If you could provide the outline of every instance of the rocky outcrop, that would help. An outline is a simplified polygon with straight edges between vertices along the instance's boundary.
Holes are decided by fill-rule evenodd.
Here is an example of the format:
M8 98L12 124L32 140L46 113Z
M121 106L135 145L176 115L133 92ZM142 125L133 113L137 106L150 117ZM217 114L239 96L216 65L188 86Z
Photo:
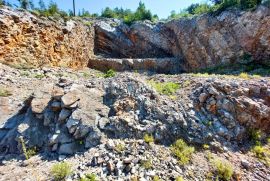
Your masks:
M45 18L41 18L22 10L15 10L5 7L0 9L0 62L18 67L19 68L24 68L46 66L65 66L77 68L86 66L88 61L93 54L94 42L94 31L93 27L84 25L82 22L74 20L65 21L61 19L57 20Z
M165 57L177 57L180 63L180 70L189 71L197 70L203 68L216 66L225 63L234 63L241 60L248 55L252 56L258 63L267 64L269 65L270 51L270 9L261 5L254 11L247 11L231 10L225 11L216 16L207 14L189 19L183 19L175 20L164 23L152 24L148 22L142 23L136 23L129 27L117 20L109 20L96 23L95 50L96 53L115 58L142 58Z

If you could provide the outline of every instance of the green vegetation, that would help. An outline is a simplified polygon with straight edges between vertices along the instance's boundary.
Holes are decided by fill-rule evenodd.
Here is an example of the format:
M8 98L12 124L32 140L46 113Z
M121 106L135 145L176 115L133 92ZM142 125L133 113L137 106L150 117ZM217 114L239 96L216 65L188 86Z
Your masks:
M154 142L154 137L152 135L146 134L144 136L144 141L149 144L150 143Z
M117 144L115 148L115 150L119 153L123 152L125 148L126 147L122 144Z
M180 176L176 178L176 181L184 181L183 177L181 176Z
M71 165L69 163L65 162L62 162L58 163L54 165L53 166L51 170L51 173L54 179L57 181L63 180L68 176L72 174Z
M180 85L176 83L170 82L166 82L162 83L160 82L156 82L152 80L148 81L148 82L150 86L151 85L158 93L167 95L169 96L175 94L178 89L180 89Z
M191 158L191 157L195 150L195 148L187 145L184 140L180 139L176 141L171 147L172 152L178 159L180 164L183 165L189 163L189 162Z
M266 147L264 147L260 145L257 145L253 147L252 150L252 151L258 159L264 163L269 167L270 167L270 149Z
M27 160L33 156L37 154L37 150L36 147L28 148L26 147L25 142L23 138L24 137L20 137L19 139L21 144L22 150L26 160Z
M160 181L162 180L158 177L160 176L155 175L153 178L153 181Z
M45 77L45 75L43 74L36 74L35 73L34 78L41 79Z
M227 9L228 8L239 8L244 10L253 9L257 6L261 4L263 4L267 6L270 6L270 0L263 0L265 1L259 0L210 0L207 2L192 4L187 8L177 13L174 11L172 11L170 17L169 15L168 19L176 19L198 15L200 15L206 13L217 13L217 14Z
M113 77L117 74L116 73L114 70L110 69L104 74L104 76L102 77L107 78Z
M103 10L101 14L101 17L112 18L122 19L126 24L130 25L134 22L136 21L147 20L153 21L158 20L158 16L156 15L151 15L153 14L149 11L151 10L147 10L144 3L140 2L138 7L135 12L130 11L132 10L120 8L111 9L108 7Z
M97 181L98 180L96 175L92 173L90 174L86 174L85 177L80 179L80 181Z
M233 168L232 166L228 161L221 159L214 159L213 162L213 166L217 175L217 179L220 180L218 179L226 180L230 180L232 176L234 171L233 172Z
M4 88L0 87L0 97L7 97L12 95L12 93L8 90Z
M151 169L153 167L152 162L152 160L141 160L141 166L145 168L146 169Z
M250 78L248 74L244 72L243 72L239 74L239 77L243 79L249 79Z

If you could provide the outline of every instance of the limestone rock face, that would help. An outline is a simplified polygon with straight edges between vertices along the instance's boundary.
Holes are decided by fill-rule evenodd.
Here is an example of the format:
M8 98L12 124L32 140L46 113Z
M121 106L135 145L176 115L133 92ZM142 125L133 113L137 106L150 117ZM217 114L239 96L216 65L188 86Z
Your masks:
M46 18L40 18L33 15L28 12L21 10L15 10L5 7L0 9L0 62L18 67L37 67L46 65L49 66L67 66L75 68L79 67L86 66L88 59L93 55L94 33L93 27L86 26L81 22L72 20L65 22L62 20L50 20Z
M245 11L233 10L225 11L216 16L207 14L189 19L180 19L154 25L148 22L134 24L129 27L118 21L114 20L109 20L96 23L96 30L95 53L105 55L109 57L119 58L142 58L165 57L176 57L180 63L179 70L192 71L199 69L218 65L224 63L233 63L241 60L242 57L248 55L252 56L254 60L260 63L270 64L269 60L270 54L270 9L261 5L254 11Z

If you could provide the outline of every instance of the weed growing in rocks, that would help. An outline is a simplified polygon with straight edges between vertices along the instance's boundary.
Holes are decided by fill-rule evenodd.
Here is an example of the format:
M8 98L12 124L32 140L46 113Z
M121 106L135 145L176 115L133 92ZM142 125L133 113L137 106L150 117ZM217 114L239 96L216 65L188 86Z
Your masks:
M246 73L240 73L238 77L239 77L243 79L250 79L250 76Z
M65 162L62 162L58 163L52 166L51 173L53 177L56 181L64 180L67 177L72 174L71 165L69 163Z
M146 134L144 136L144 141L149 144L150 143L154 142L154 137L152 135Z
M158 177L160 176L155 175L153 178L153 181L160 181L162 180Z
M178 159L180 164L183 165L189 163L189 162L191 158L191 157L195 150L195 148L187 145L184 140L180 139L176 141L171 147L172 152Z
M45 75L43 74L36 74L35 73L34 78L41 79L45 77Z
M116 73L114 70L111 69L109 70L104 74L104 78L108 78L113 77L117 74Z
M270 167L270 153L269 149L266 148L260 145L257 145L253 147L252 150L252 151L258 159L264 163L268 166Z
M176 178L176 181L184 181L183 177L180 176Z
M30 73L26 71L22 71L21 73L20 71L20 75L25 77L29 77L30 75Z
M141 160L141 166L146 169L151 169L153 167L152 162L153 161L149 159L147 160Z
M151 80L148 82L158 93L167 95L169 96L175 94L176 92L180 87L180 85L176 83L170 82L166 82L162 83L160 82L156 82L152 80Z
M126 147L122 144L117 144L115 148L115 150L119 153L123 152L125 148Z
M30 148L28 150L25 144L25 142L23 138L24 137L20 137L19 139L22 147L22 150L26 160L27 160L33 156L37 154L37 150L36 147Z
M227 161L222 159L217 159L217 158L213 160L212 159L213 166L217 175L217 180L221 179L224 180L230 180L233 174L233 168L231 164Z
M0 87L0 97L7 97L12 95L12 93L8 90Z
M96 175L92 173L90 174L86 174L85 177L80 179L80 181L97 181L98 180Z

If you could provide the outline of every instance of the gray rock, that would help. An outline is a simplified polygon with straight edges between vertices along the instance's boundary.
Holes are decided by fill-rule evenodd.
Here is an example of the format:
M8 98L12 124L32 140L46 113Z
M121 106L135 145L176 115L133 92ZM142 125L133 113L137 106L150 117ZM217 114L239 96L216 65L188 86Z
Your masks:
M73 104L81 98L78 97L79 93L78 92L74 90L75 91L71 91L66 94L63 96L62 95L61 102L63 106L64 107L68 108Z
M74 143L69 143L60 145L58 152L60 154L67 155L71 155L75 153L76 153L77 149L77 145L73 142Z
M88 135L85 140L85 148L90 148L96 146L100 143L101 136L101 132L96 130L95 131L91 131Z
M71 110L65 109L66 108L62 109L59 115L58 121L61 123L67 119L71 114Z
M68 120L66 124L66 128L67 127L70 134L74 134L76 130L79 123L79 121L71 118L69 119Z

